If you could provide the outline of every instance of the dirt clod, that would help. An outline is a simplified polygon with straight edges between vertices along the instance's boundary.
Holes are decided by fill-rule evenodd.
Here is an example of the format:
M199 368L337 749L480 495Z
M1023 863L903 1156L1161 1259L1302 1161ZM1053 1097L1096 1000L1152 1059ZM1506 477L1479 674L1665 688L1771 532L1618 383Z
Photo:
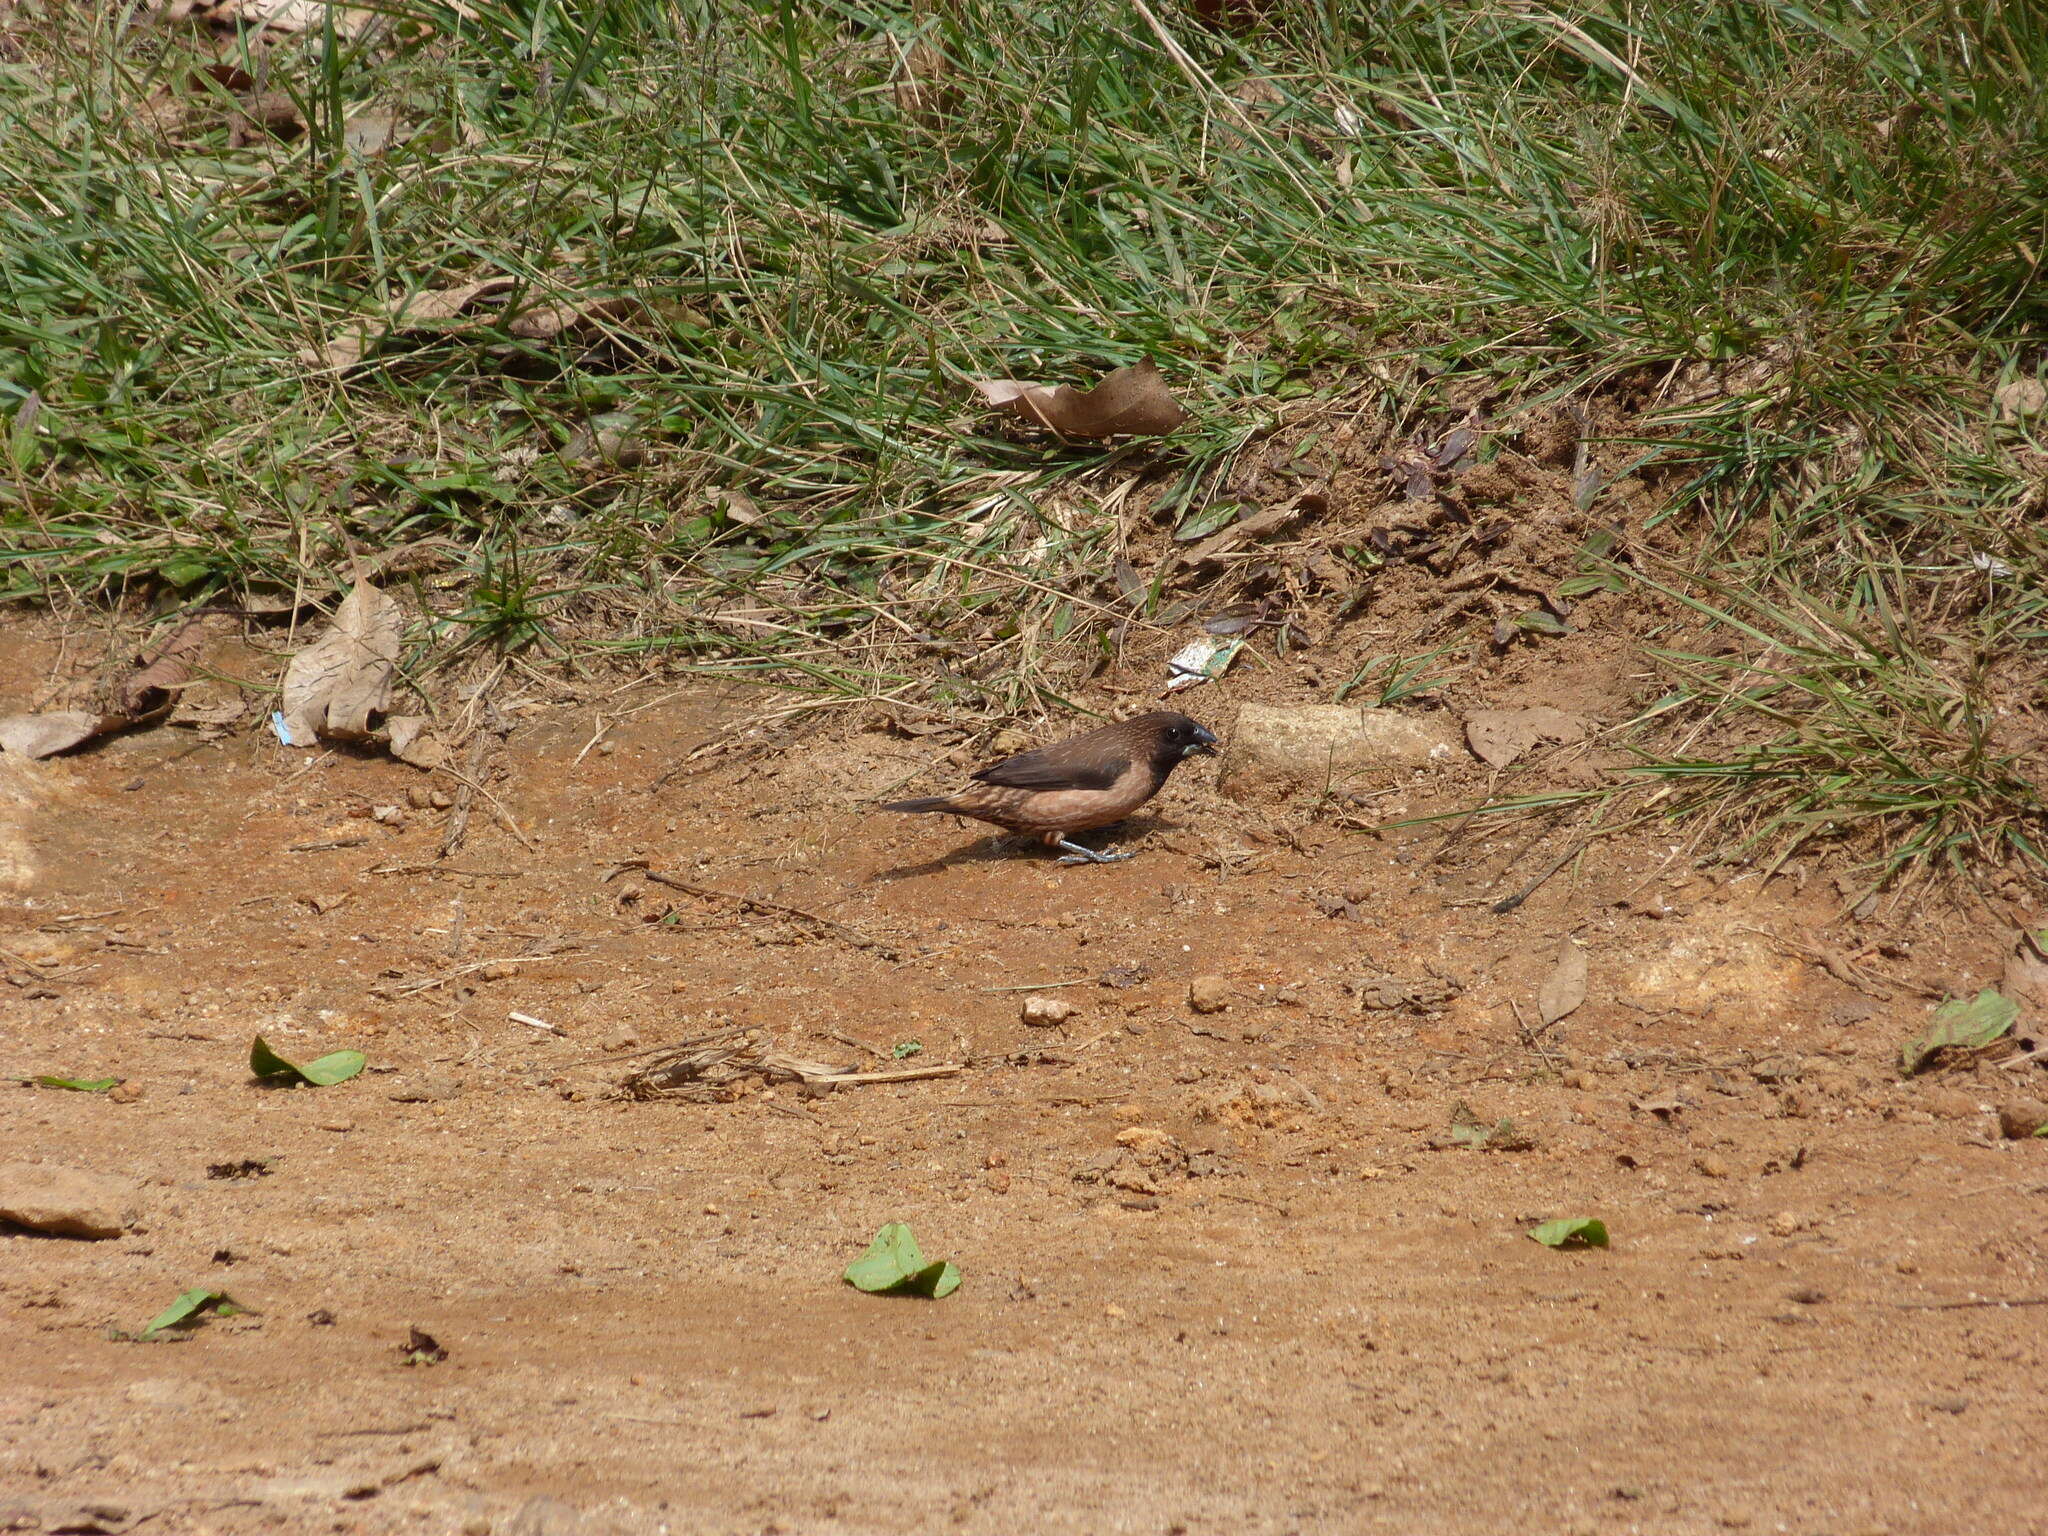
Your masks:
M2039 1134L2048 1123L2048 1104L2038 1099L2024 1098L2010 1101L1999 1108L1999 1120L2001 1136L2015 1140L2031 1138Z
M1188 1002L1191 1009L1199 1014L1216 1014L1229 1008L1231 995L1229 985L1225 978L1214 975L1203 975L1192 979L1188 991Z
M129 1223L134 1185L130 1181L57 1165L10 1163L0 1166L0 1221L57 1236L97 1239L119 1238Z

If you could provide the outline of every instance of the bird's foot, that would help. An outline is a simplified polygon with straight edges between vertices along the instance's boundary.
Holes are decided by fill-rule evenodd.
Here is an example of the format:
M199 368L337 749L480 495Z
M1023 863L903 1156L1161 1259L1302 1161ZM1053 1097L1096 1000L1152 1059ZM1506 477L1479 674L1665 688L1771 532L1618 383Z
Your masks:
M1062 837L1055 846L1065 852L1057 861L1060 865L1104 864L1118 862L1129 859L1134 855L1130 852L1118 852L1113 850L1095 851Z

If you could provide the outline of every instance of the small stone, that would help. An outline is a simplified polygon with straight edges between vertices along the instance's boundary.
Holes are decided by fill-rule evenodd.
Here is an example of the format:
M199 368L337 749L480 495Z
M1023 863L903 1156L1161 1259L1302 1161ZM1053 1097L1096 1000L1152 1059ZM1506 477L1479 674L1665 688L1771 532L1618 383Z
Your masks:
M1189 1005L1196 1013L1209 1014L1221 1012L1228 1008L1230 1000L1229 985L1223 977L1212 975L1203 975L1193 979L1189 985L1188 996Z
M1785 1211L1774 1215L1769 1222L1769 1229L1776 1237L1789 1237L1800 1231L1807 1224L1796 1213Z
M603 1048L608 1051L622 1051L634 1048L640 1043L640 1038L636 1030L630 1026L622 1026L607 1036L603 1043Z
M405 819L404 809L394 804L375 807L371 814L371 819L379 824L402 826Z
M1728 1165L1718 1157L1708 1155L1695 1160L1694 1167L1702 1176L1712 1179L1724 1179L1729 1177L1730 1171Z
M1793 1289L1787 1293L1787 1298L1797 1304L1811 1306L1821 1304L1827 1300L1826 1293L1818 1288L1808 1286Z
M432 807L436 809L447 809L453 805L452 797L444 791L434 790L430 796Z
M336 1133L348 1133L353 1131L355 1122L348 1120L331 1120L318 1122L318 1129Z
M1005 1170L998 1169L989 1171L985 1176L986 1185L993 1192L1000 1194L1007 1193L1011 1187L1011 1175Z
M1999 1120L2001 1135L2008 1139L2023 1139L2037 1136L2048 1123L2048 1104L2032 1099L2018 1099L2000 1107Z
M131 1080L121 1082L107 1093L107 1097L110 1102L121 1104L131 1104L140 1100L144 1095L146 1090L143 1084Z
M477 974L485 981L493 982L507 979L517 974L517 967L511 963L500 961L493 961L482 966Z
M984 1159L984 1167L990 1169L1003 1168L1007 1163L1007 1155L1005 1151L999 1149L989 1152Z
M434 803L433 792L424 785L415 785L408 788L407 799L410 808L424 810L432 807Z
M1033 1027L1054 1027L1062 1025L1079 1011L1075 1006L1065 1000L1040 994L1029 994L1021 1001L1020 1018L1025 1025Z
M54 1165L11 1163L0 1166L0 1220L57 1236L102 1239L119 1237L130 1221L133 1182Z

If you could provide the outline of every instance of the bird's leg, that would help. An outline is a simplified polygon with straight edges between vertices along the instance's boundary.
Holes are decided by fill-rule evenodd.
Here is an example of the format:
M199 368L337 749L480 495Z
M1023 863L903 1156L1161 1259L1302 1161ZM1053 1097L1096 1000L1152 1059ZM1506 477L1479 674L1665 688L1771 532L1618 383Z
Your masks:
M1065 851L1057 862L1063 865L1076 865L1085 863L1102 864L1117 862L1133 857L1132 852L1100 851L1091 850L1062 836L1052 843L1055 848Z

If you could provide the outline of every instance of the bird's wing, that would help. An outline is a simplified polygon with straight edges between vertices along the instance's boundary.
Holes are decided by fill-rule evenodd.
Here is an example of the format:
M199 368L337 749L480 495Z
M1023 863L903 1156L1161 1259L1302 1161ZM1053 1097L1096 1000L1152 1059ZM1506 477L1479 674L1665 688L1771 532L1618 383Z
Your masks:
M971 774L972 780L998 787L1034 790L1084 790L1107 791L1131 768L1132 756L1126 745L1082 738L1016 755Z

